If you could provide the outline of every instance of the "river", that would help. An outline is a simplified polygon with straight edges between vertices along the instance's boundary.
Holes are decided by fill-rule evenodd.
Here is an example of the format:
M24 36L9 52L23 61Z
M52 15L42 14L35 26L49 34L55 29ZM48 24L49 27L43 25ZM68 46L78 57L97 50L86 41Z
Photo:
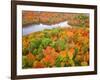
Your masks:
M27 35L33 32L41 31L45 29L51 29L59 27L70 27L70 25L68 25L68 21L63 21L65 22L61 22L56 24L48 25L40 23L41 24L37 24L33 25L35 24L27 26L22 28L22 32L23 34L21 35Z

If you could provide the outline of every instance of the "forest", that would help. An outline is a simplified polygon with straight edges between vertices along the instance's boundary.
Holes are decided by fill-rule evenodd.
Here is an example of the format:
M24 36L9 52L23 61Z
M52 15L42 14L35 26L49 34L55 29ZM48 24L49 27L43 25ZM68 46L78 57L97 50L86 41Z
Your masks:
M57 26L59 27L54 28L54 27L51 29L47 29L47 28L43 30L35 32L31 32L30 34L24 35L22 37L22 68L26 69L29 68L43 68L62 67L85 66L89 66L89 16L88 14L76 13L69 13L45 12L24 11L23 11L22 16L22 27L24 28L29 26L30 25L40 24L40 23L48 25L57 24L60 22L67 21L68 21L68 24L72 27L67 27L67 25L66 25L63 27Z

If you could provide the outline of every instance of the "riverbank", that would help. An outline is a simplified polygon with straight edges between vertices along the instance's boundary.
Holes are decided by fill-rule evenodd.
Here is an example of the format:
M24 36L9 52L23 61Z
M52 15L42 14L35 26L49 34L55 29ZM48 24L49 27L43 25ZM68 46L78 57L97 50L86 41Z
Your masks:
M77 13L79 14L73 13L62 13L58 12L60 13L54 12L39 12L27 11L23 11L22 14L22 23L23 27L28 26L34 24L40 24L40 23L48 25L56 24L61 22L68 21L68 25L69 24L73 26L81 26L84 27L82 26L89 27L89 15L87 14L81 14Z

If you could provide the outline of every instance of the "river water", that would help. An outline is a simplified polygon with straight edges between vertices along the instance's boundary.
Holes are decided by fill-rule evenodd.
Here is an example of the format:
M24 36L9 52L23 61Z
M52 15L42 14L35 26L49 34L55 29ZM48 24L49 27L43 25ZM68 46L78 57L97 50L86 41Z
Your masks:
M65 22L61 22L56 24L48 25L40 23L41 24L37 24L33 25L35 24L31 25L27 26L28 27L23 27L22 30L23 35L27 35L33 32L41 31L45 29L51 29L59 27L70 27L70 24L69 26L67 21L63 21Z

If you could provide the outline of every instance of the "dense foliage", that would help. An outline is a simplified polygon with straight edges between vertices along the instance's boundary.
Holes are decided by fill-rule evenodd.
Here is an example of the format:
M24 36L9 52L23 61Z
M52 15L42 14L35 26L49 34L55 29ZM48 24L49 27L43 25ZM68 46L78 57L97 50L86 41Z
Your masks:
M39 32L35 32L25 36L23 36L23 41L22 39L23 45L23 46L22 53L23 51L22 58L22 67L25 68L36 68L53 67L60 67L77 66L88 66L89 64L89 28L80 27L76 27L72 28L61 28L47 29ZM82 17L82 19L84 18L86 17Z

